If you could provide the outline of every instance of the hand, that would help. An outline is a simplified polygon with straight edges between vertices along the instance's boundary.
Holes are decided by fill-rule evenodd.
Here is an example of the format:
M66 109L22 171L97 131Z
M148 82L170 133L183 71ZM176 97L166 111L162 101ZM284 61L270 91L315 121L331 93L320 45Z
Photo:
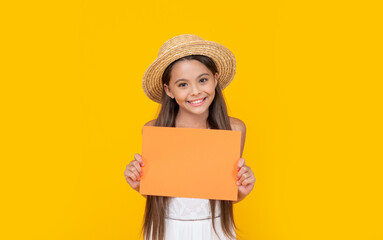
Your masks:
M124 175L128 183L134 190L139 191L140 182L140 178L143 174L141 167L144 166L141 155L136 153L134 156L136 160L132 160L127 166L125 172L124 170Z
M245 159L241 158L238 163L238 167L237 170L239 171L237 177L237 182L239 195L241 195L244 197L249 194L252 190L254 186L256 180L253 172L250 167L245 165Z

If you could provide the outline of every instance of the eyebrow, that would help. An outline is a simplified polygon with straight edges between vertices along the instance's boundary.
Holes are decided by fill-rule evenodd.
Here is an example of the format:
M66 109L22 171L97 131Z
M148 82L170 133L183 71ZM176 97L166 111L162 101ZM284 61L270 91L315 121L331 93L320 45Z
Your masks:
M196 79L197 79L204 75L210 75L207 73L203 73L199 75ZM175 84L180 81L185 80L187 79L179 79L177 80L176 80Z

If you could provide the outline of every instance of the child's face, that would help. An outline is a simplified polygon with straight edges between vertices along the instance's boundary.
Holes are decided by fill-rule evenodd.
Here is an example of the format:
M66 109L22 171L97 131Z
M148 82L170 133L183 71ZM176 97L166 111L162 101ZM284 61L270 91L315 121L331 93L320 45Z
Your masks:
M218 79L218 73L216 73L214 77L212 73L204 64L196 60L187 60L178 62L173 66L169 83L170 86L164 85L165 91L169 97L174 98L182 111L183 110L196 114L200 114L205 113L208 109L215 96L215 90ZM197 100L203 100L201 101L196 101Z

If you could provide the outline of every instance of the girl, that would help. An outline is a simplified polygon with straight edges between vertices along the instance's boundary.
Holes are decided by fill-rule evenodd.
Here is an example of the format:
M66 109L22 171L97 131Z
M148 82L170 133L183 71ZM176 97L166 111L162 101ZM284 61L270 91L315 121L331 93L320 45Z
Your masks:
M234 55L225 47L217 43L204 40L196 35L184 34L172 38L163 44L156 59L145 72L143 80L143 88L146 95L152 100L161 104L161 109L157 118L146 123L145 126L156 126L186 128L217 129L234 130L241 131L241 157L244 148L246 129L245 125L241 120L228 116L225 102L221 91L231 82L235 74L236 63ZM146 204L143 227L144 240L184 240L193 239L204 240L219 239L223 240L236 238L234 218L232 201L156 196L145 196ZM245 161L242 157L238 163L237 183L238 187L238 202L242 200L252 191L255 181L254 175L249 166L245 165ZM140 178L143 174L141 168L144 164L139 153L134 155L135 159L128 164L124 173L126 180L133 189L139 192Z

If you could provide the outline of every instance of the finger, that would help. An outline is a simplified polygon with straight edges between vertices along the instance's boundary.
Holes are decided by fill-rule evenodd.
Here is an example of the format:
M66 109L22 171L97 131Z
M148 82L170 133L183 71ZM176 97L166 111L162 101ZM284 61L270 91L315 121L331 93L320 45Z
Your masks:
M139 165L144 166L144 163L143 163L141 155L136 153L134 156L135 160L136 160L141 164Z
M245 167L242 167L239 171L237 175L237 179L240 179L244 173L249 171L249 168L247 166L243 166Z
M242 175L239 180L241 182L247 178L251 177L253 174L253 173L250 168L247 168L247 171L243 174Z
M132 162L131 160L129 164L127 164L126 169L129 169L130 165L132 165L133 162L135 162L135 160L132 160Z
M133 186L131 185L135 182L131 179L129 179L131 178L126 175L125 176L126 180L129 184L129 185Z
M141 176L142 174L142 170L140 165L138 161L134 161L132 164L132 165L137 171Z
M138 179L140 179L140 174L134 166L131 166L130 169L130 171L134 173L136 177L136 179L140 180Z
M128 177L126 177L126 179L129 185L133 188L137 188L139 186L140 182L141 181L133 181Z
M238 163L237 170L238 170L245 165L245 161L244 158L240 158L239 162Z
M133 181L136 181L137 179L137 178L136 174L131 171L126 171L125 176L129 178Z
M252 176L251 172L247 172L245 173L244 173L240 179L238 181L241 183L245 180L251 177Z
M250 184L255 183L255 177L253 176L251 177L250 177L246 179L242 182L242 186L245 186Z
M126 169L127 170L131 169L129 168L135 163L133 162L138 162L136 160L132 160L132 162L131 160L129 164L127 164Z

